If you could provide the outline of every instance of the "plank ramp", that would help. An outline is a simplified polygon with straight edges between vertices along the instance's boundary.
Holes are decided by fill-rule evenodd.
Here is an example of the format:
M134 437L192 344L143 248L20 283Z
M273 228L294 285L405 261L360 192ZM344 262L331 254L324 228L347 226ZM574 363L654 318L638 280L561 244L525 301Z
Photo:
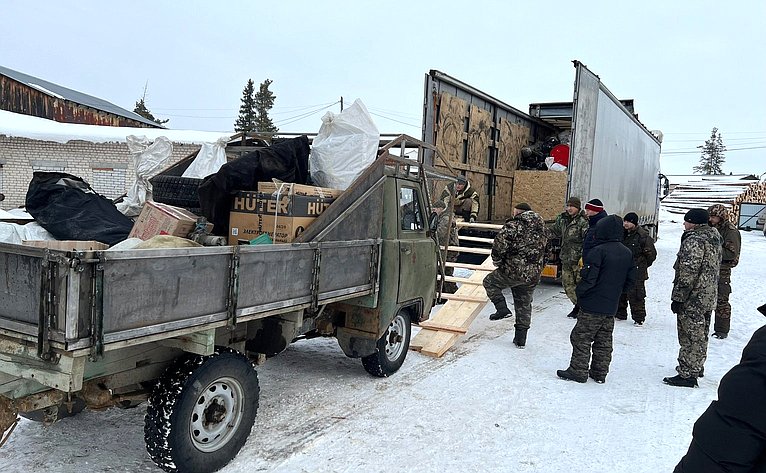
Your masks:
M442 298L447 299L446 303L428 320L420 324L421 330L411 341L410 348L423 354L434 357L440 357L456 343L460 336L466 333L471 323L484 308L488 302L487 296L482 283L485 276L494 269L490 256L480 265L470 265L474 273L468 278L451 278L462 283L455 294L442 294ZM455 267L464 267L468 265L459 265L455 264Z

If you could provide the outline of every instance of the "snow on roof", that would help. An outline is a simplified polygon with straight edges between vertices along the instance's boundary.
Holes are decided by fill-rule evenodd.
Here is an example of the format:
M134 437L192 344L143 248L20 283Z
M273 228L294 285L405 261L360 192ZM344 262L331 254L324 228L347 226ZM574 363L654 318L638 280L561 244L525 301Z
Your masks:
M671 184L678 184L678 185L694 183L694 184L709 183L734 183L751 180L757 180L757 177L747 174L713 175L703 175L697 174L695 175L668 175L666 176Z
M0 110L0 135L63 143L76 140L98 143L113 142L125 142L128 135L145 136L150 140L154 140L161 136L167 137L171 142L191 144L213 143L222 138L229 138L234 132L216 132L185 130L175 130L156 128L114 127L108 126L62 123L47 119Z
M24 73L0 66L0 74L4 75L16 81L27 85L53 97L65 100L106 112L158 127L158 124L136 113L120 107L105 100L64 87Z
M683 184L676 185L672 192L662 201L662 207L671 213L684 213L691 208L699 207L706 208L714 204L722 204L731 209L736 198L754 185L758 185L759 180L742 180L747 175L734 176L684 176L688 177L697 177L698 181L689 181Z

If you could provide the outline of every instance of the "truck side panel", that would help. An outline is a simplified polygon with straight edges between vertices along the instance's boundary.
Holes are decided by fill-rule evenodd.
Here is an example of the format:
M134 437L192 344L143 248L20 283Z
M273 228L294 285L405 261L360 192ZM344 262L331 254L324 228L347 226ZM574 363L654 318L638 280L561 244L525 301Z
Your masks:
M575 87L574 102L573 130L571 147L569 195L580 197L583 201L595 198L602 200L609 214L624 215L629 212L635 212L639 215L641 224L657 223L658 199L657 189L659 169L660 143L609 91L601 82L598 77L578 62Z

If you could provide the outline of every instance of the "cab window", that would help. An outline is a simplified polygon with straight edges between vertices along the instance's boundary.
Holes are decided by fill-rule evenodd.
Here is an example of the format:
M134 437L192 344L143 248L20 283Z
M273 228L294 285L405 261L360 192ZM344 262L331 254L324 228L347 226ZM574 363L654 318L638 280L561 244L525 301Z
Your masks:
M422 231L424 228L424 222L422 214L420 210L421 206L419 200L419 195L414 188L402 187L400 190L401 229L408 231Z

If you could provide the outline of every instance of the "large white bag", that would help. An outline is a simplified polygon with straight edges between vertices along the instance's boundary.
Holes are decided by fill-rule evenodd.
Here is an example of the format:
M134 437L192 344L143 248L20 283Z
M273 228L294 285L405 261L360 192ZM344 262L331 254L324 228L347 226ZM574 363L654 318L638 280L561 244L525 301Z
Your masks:
M182 177L191 178L197 178L202 179L212 174L217 173L222 166L226 163L226 158L225 149L229 139L228 137L223 137L218 139L215 143L203 143L196 157L182 175Z
M354 103L339 114L328 112L322 117L322 124L318 133L313 142L309 163L313 182L318 186L344 190L376 159L380 140L380 134L365 106L358 98Z
M173 145L167 137L160 136L150 145L147 137L130 135L125 139L133 160L136 174L134 182L123 201L115 205L117 209L126 216L131 217L139 215L141 209L146 201L151 198L151 186L149 179L160 172L169 160L173 150Z

